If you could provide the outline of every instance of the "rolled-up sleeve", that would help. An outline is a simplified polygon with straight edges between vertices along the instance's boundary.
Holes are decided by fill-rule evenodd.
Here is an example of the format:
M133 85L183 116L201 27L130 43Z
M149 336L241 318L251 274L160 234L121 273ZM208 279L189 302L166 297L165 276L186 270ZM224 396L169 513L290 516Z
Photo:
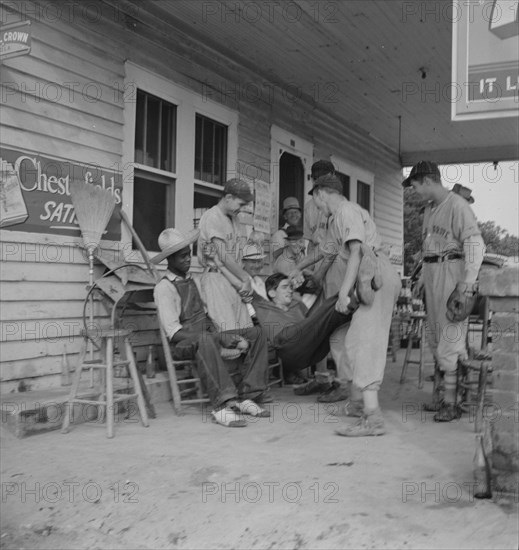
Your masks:
M171 282L164 278L155 286L154 293L154 300L157 307L160 319L167 336L171 340L175 333L179 331L183 326L180 322L181 306L181 299L175 287Z

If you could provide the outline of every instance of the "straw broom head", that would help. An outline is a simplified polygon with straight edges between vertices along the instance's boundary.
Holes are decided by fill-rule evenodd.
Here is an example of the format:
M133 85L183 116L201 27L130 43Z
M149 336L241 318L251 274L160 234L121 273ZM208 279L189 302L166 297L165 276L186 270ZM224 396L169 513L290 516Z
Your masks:
M72 181L70 185L70 192L72 202L82 235L85 247L91 254L98 246L102 235L107 225L115 207L115 200L112 193L99 187L89 184L82 183L77 181Z

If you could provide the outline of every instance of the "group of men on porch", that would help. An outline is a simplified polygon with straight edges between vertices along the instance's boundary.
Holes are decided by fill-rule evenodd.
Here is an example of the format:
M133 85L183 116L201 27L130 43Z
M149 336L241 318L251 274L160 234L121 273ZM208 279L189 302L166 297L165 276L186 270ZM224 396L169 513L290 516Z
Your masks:
M169 227L161 233L158 242L161 252L151 260L156 263L167 260L168 268L155 290L155 299L163 326L177 359L196 359L198 373L211 402L214 422L229 427L247 426L246 416L266 417L271 414L264 405L274 400L269 389L269 351L276 353L283 362L285 381L295 386L293 391L300 396L319 392L318 400L326 402L345 401L336 414L357 419L354 424L345 423L336 433L345 436L384 435L385 427L378 396L384 374L391 319L400 288L400 278L383 249L375 224L367 211L343 196L341 183L331 162L321 159L312 166L311 198L305 205L304 231L300 226L301 208L297 198L289 197L282 203L286 224L271 237L272 274L265 279L262 275L266 255L261 242L252 239L243 247L238 246L239 224L237 216L255 198L248 184L238 179L226 181L221 199L201 217L198 229L186 234ZM444 188L436 164L425 162L415 166L403 185L411 185L431 202L429 222L447 199L453 204L443 223L451 231L436 256L441 259L447 248L450 255L457 251L460 264L448 285L439 291L438 283L429 283L431 277L448 268L443 260L437 260L437 270L423 270L427 304L447 301L452 292L479 270L484 246L468 203ZM440 402L435 421L449 421L459 417L456 403L452 401L449 383L452 362L465 353L460 347L447 351L441 334L430 342L438 366L445 374L445 399ZM204 271L199 278L190 276L191 246L196 243L199 262ZM481 243L481 255L464 254L468 241ZM315 365L315 378L305 381L300 372ZM437 323L439 310L446 319L450 311L443 307L431 307ZM328 354L333 358L334 374L328 368ZM445 320L465 326L464 320ZM425 261L433 256L426 252Z

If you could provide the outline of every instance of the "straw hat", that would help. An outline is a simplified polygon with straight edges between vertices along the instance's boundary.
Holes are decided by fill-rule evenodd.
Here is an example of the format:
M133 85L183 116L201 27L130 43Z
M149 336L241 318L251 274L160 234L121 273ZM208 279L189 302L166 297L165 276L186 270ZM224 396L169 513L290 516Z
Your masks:
M200 229L194 229L185 234L174 228L167 228L159 235L158 244L162 252L158 254L151 259L151 262L155 264L159 263L171 255L188 246L198 239L200 233Z
M258 245L254 243L249 243L244 246L243 251L242 260L262 260L267 256L263 252L262 248Z

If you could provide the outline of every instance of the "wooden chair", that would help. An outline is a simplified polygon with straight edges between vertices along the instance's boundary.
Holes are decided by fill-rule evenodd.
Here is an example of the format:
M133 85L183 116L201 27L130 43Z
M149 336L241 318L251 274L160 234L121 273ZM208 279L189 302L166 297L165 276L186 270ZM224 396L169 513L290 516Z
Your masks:
M98 407L98 419L106 416L107 438L114 438L114 427L117 404L126 401L132 400L136 398L143 426L149 427L145 401L141 387L134 355L129 338L131 331L127 330L116 330L108 328L83 333L84 340L69 397L65 405L65 413L62 428L62 433L68 433L70 424L73 419L74 405L92 405ZM100 398L96 400L80 396L80 388L81 376L85 370L91 371L96 370L100 371L98 394ZM128 367L133 384L133 393L114 394L114 367L123 366ZM88 340L92 338L101 339L103 356L100 360L86 360ZM114 359L114 342L115 338L122 338L125 351L126 360Z
M404 383L408 367L410 364L414 364L418 365L418 386L419 390L423 387L425 359L426 333L426 327L425 312L416 312L408 314L411 321L411 325L409 330L407 347L404 361L401 373L400 384ZM419 352L419 359L410 359L415 342L418 342Z
M159 327L160 339L164 354L172 396L174 409L177 415L182 414L182 405L187 404L204 403L210 401L203 394L200 377L196 374L196 364L195 360L189 360L177 361L173 359L171 346L160 320L158 309L156 309ZM159 272L151 262L147 251L140 238L133 227L125 212L120 210L121 217L130 232L145 263L147 271L156 283L160 280ZM188 385L195 386L196 398L189 398L192 392ZM183 373L181 378L177 377L177 369Z
M274 348L269 346L268 358L269 362L268 370L269 374L269 378L268 387L270 388L279 384L280 388L284 386L284 376L282 360L278 357Z

